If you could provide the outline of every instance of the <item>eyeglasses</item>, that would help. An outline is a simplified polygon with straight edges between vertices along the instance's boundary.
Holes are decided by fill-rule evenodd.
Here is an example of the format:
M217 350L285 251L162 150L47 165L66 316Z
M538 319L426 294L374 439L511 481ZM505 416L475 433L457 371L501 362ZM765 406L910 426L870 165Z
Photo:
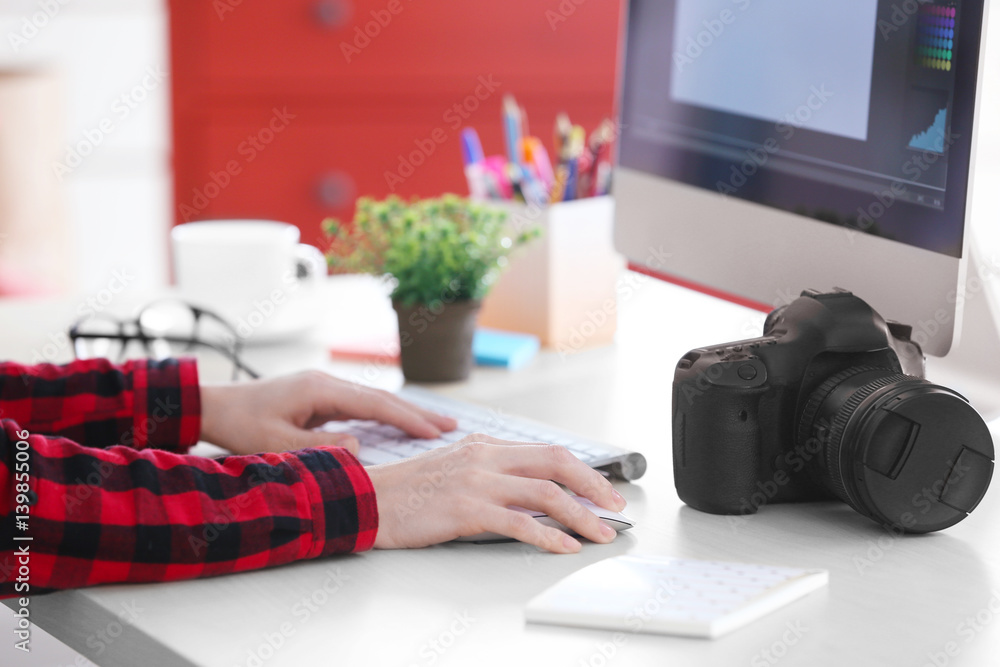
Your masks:
M242 342L235 328L220 315L185 302L172 299L162 299L154 302L141 309L134 320L122 320L98 313L75 322L68 332L78 359L106 358L124 361L131 343L139 343L146 358L163 359L193 352L198 347L221 355L233 365L232 380L239 379L241 373L254 380L261 376L241 360Z

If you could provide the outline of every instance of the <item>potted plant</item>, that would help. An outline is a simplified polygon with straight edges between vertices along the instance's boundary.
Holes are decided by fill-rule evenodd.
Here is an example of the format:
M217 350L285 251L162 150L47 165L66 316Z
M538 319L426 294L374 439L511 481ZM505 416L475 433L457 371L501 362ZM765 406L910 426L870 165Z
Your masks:
M493 284L511 252L540 234L536 227L511 235L506 222L507 214L502 210L452 195L439 198L407 202L393 195L381 202L367 197L359 198L353 223L348 225L334 219L325 220L324 227L331 244L326 256L333 271L364 273L390 277L394 283L391 299L398 316L402 371L408 380L425 382L462 380L468 377L473 362L472 341L481 301Z

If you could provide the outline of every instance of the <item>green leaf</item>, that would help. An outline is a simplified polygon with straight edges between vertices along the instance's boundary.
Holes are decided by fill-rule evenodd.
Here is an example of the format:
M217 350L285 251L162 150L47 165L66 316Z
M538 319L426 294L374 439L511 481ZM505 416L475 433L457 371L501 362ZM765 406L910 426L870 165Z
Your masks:
M499 274L499 259L541 235L538 227L520 231L512 240L506 226L508 216L505 211L450 194L438 198L406 202L394 195L380 202L366 196L358 199L353 225L346 225L335 219L324 220L323 226L331 245L326 257L331 267L364 273L390 276L394 282L392 297L405 305L430 304L437 300L481 299L486 295Z

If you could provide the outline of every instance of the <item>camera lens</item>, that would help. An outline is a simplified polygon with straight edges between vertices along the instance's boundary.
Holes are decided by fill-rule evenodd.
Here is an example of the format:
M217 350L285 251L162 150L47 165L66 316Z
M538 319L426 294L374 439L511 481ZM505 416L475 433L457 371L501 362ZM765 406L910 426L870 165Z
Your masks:
M859 512L896 531L923 533L944 529L961 521L977 506L987 490L993 471L994 448L988 427L968 401L952 390L887 369L856 367L832 376L811 395L802 413L799 432L800 444L820 453L815 458L814 472L827 489Z

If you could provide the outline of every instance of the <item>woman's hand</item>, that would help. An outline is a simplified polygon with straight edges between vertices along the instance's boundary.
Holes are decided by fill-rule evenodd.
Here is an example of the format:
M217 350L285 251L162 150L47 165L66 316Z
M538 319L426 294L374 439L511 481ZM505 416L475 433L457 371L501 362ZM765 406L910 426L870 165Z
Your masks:
M443 431L453 430L457 425L453 419L432 413L410 404L390 393L341 380L316 370L289 376L238 384L201 387L202 417L201 438L237 454L248 454L294 450L308 447L331 446L345 447L357 455L359 442L350 435L311 430L329 421L353 419L374 420L395 426L414 437L435 438Z
M560 446L509 442L475 433L451 445L435 449L411 458L367 468L374 487L379 514L379 527L374 547L383 549L421 547L483 532L495 532L558 553L573 553L582 547L577 540L557 529L544 526L524 513L509 509L511 505L542 511L593 542L606 543L615 539L615 531L571 498L556 482L608 509L619 511L625 507L625 500L602 475Z

